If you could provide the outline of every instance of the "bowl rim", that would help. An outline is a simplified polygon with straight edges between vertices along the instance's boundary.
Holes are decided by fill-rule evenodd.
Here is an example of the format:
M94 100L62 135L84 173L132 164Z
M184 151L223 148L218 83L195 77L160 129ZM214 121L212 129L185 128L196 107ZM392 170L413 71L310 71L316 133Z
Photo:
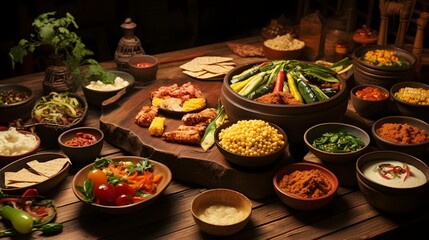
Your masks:
M91 147L103 141L104 141L104 133L101 129L94 127L87 126L83 126L81 127L77 127L69 129L61 133L58 137L58 142L61 147L72 149L83 149ZM86 131L84 130L89 130L98 132L99 134L100 132L100 138L95 142L91 144L82 146L70 146L65 144L62 140L63 137L71 132L75 132Z
M273 184L275 190L288 197L288 198L300 201L311 202L319 200L323 200L328 199L334 196L337 191L339 187L339 180L333 172L327 168L321 165L313 163L305 162L296 162L294 163L288 164L281 167L276 170L272 179ZM296 170L300 169L301 167L321 170L323 175L329 175L328 179L332 185L332 187L328 193L324 195L319 197L305 198L285 192L279 187L279 183L281 179L285 174L279 175L282 173L290 171L291 173ZM332 178L334 181L329 180Z
M409 87L410 83L412 85L416 85L419 87L412 87L415 88L422 88L428 90L429 90L429 85L420 82L406 81L404 82L400 82L396 83L390 88L389 92L390 97L396 102L409 106L416 107L424 108L429 107L429 105L421 105L413 103L412 103L402 100L395 96L395 93L399 91L399 89L405 87Z
M85 95L86 90L87 91L91 91L101 93L115 93L120 91L126 88L129 89L130 89L134 86L135 82L135 78L129 73L125 71L117 70L109 70L108 72L115 74L117 77L121 77L123 80L128 82L129 83L128 85L118 89L109 90L105 90L91 89L86 87L88 84L88 82L84 81L82 81L81 85Z
M147 69L152 67L156 67L159 63L159 60L155 56L147 54L136 54L131 56L128 62L128 65L133 67L137 69ZM152 60L150 63L153 63L153 65L146 67L138 67L133 63L133 59L134 60L140 58L144 58Z
M390 90L389 90L382 86L374 84L370 84L364 83L366 84L360 84L353 87L350 91L350 96L359 100L369 102L380 102L384 101L389 100L390 94L391 96ZM377 88L386 93L387 95L387 97L383 99L379 100L368 100L360 98L356 96L356 92L359 90L366 88L367 87L372 87Z
M327 100L315 102L314 103L298 104L287 105L283 104L275 104L258 102L244 97L240 95L231 88L229 82L233 75L237 74L238 71L243 71L255 66L264 62L271 62L271 60L267 60L263 61L258 60L253 62L241 65L238 65L232 69L224 76L223 81L222 87L226 87L227 91L228 91L234 96L244 102L248 105L254 105L262 107L276 108L280 109L287 108L294 109L311 108L327 102L333 101L341 97L343 93L347 91L347 81L341 75L337 75L337 80L338 78L340 85L341 83L340 91L331 97ZM301 62L307 62L305 61L297 60Z
M389 116L383 117L377 120L372 124L371 128L371 132L375 140L387 144L398 147L415 147L429 145L429 141L424 142L420 143L410 144L404 144L394 143L390 141L386 140L378 135L376 131L379 127L381 127L382 123L398 123L397 119L398 120L403 120L399 122L401 122L406 120L407 124L411 125L415 127L417 127L416 126L408 122L418 122L423 125L429 128L429 124L422 120L414 117L406 116L402 116L397 115L393 116ZM388 121L391 119L395 119L397 120Z
M363 152L369 147L371 138L369 134L364 130L361 128L354 125L345 123L337 122L323 122L325 123L320 123L313 126L309 128L304 132L304 136L303 136L305 144L312 150L316 152L327 154L331 154L335 156L345 156ZM315 129L322 126L331 126L341 126L351 128L356 130L362 133L366 138L367 141L368 139L368 144L365 144L365 146L357 150L352 152L338 153L329 152L323 151L314 147L309 141L308 138L308 134ZM362 139L361 140L364 142Z
M19 130L17 129L18 132L23 134L35 136L37 143L35 147L25 153L20 154L16 155L6 155L0 154L0 159L4 158L5 159L9 159L7 158L19 160L17 159L19 159L35 153L37 152L41 145L41 140L38 135L30 131L23 130ZM0 131L6 131L10 128L4 128L4 130L2 126L0 127Z
M30 102L34 99L35 96L34 93L31 88L21 84L9 83L5 83L7 84L0 84L0 90L4 89L3 88L11 89L15 89L24 90L21 92L25 92L29 93L29 97L24 100L19 102L8 104L4 104L0 105L0 109L6 109L21 106L26 104Z
M357 48L353 51L352 56L353 60L355 60L357 64L360 64L368 68L379 70L385 70L395 72L400 72L408 70L413 69L415 64L417 60L415 56L410 52L408 50L391 45L362 45ZM407 61L409 61L409 65L405 67L401 68L395 68L383 66L376 66L369 64L364 61L360 59L362 55L357 56L359 55L356 54L362 52L362 54L366 53L368 51L373 50L377 50L375 49L391 50L395 51L398 55L402 55L407 56Z

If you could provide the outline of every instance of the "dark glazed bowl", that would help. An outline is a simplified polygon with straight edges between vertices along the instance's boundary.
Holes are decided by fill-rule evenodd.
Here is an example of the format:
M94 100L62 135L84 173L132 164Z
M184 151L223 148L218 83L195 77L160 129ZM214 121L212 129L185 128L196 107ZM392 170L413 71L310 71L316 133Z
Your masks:
M304 134L304 140L306 145L310 151L312 153L318 158L323 161L331 163L338 164L355 161L363 154L367 151L370 143L370 136L362 129L353 125L343 123L335 122L328 122L326 123L321 123L309 128ZM325 133L330 132L334 132L345 131L359 138L365 145L360 149L356 151L344 153L335 153L323 151L317 148L312 145L313 141Z
M276 194L283 203L295 209L308 211L318 209L328 204L335 196L339 186L339 182L335 174L326 168L322 166L317 164L300 162L301 163L297 163L289 164L277 170L273 178L273 183L274 189ZM319 170L327 179L331 184L331 188L327 194L319 197L307 198L291 194L284 191L279 186L281 181L285 175L288 175L296 171L307 171L309 170Z
M103 102L108 99L112 97L122 90L124 88L106 91L91 89L87 88L86 85L90 83L83 83L82 85L82 89L84 93L87 102L92 106L99 108L101 107ZM134 85L135 81L134 77L130 74L128 72L112 70L113 71L109 71L109 72L114 74L119 77L128 82L130 84L125 88L128 90L132 89Z
M414 70L416 59L414 55L407 50L391 46L367 45L363 45L354 50L352 55L353 61L353 67L354 77L356 85L367 84L371 84L380 86L384 87L388 89L396 83L406 81L412 81L414 76ZM395 51L397 55L408 61L409 65L406 67L398 68L400 67L384 67L374 66L365 62L361 60L361 57L368 51L377 49L390 50Z
M129 59L128 64L128 71L135 79L136 83L140 83L143 85L147 85L154 81L156 78L157 71L158 69L159 63L158 59L153 56L149 55L134 55ZM142 64L143 63L149 64L149 66L138 66L138 64Z
M282 128L288 136L288 141L292 144L303 144L303 133L310 127L322 122L337 121L342 118L347 109L348 99L348 93L346 80L340 77L339 78L341 85L340 91L328 100L309 104L297 105L291 105L269 104L254 101L243 97L233 91L229 84L231 78L235 75L253 66L258 63L254 63L236 67L227 74L224 79L221 90L221 100L227 114L232 120L253 119L261 119L275 124Z
M215 134L215 143L220 152L224 155L226 160L238 166L247 167L259 167L266 166L272 164L278 160L279 160L288 144L288 138L285 132L278 126L274 124L270 123L268 124L276 129L277 129L278 133L283 135L284 140L284 144L278 149L272 153L266 155L258 156L245 156L237 154L227 150L221 146L219 138L219 134L222 130L227 128L237 123L230 121L223 124L216 129Z
M429 149L429 141L417 144L400 144L389 141L384 139L378 135L376 131L385 123L390 123L407 124L418 128L425 131L429 135L429 124L419 119L411 117L403 116L388 116L378 120L374 122L371 129L372 135L377 145L380 149L387 150L398 151L406 153L415 156L419 156Z
M71 162L79 164L94 161L98 157L102 149L103 145L104 137L104 133L100 129L92 127L78 127L76 128L70 129L64 132L58 137L58 141L60 148L63 152L65 154L70 158ZM96 138L96 142L92 144L84 146L72 146L66 145L66 142L74 138L77 133L91 134Z
M429 85L423 83L417 82L401 82L392 86L390 90L390 97L393 101L398 112L402 115L418 118L427 122L429 122L429 104L425 105L420 105L407 102L399 99L395 94L396 93L402 88L410 87L411 88L421 88L427 90L429 89Z
M22 101L16 103L8 104L0 104L0 124L4 124L7 125L11 122L18 119L26 120L30 117L30 113L32 108L34 104L35 98L32 90L25 86L17 84L0 84L0 92L4 92L13 90L14 91L26 93L28 96L28 98Z
M387 212L400 213L407 213L418 209L426 203L427 195L429 191L429 186L428 182L429 176L429 168L424 162L417 158L401 152L395 151L374 151L363 155L356 161L356 176L358 181L358 185L363 195L370 205ZM371 178L365 175L365 168L378 162L384 162L387 161L396 161L405 163L413 166L422 171L426 178L426 183L415 187L409 187L405 188L388 186L381 183L382 178L378 179Z
M365 118L374 119L384 115L390 101L389 96L389 91L383 87L376 85L367 84L363 84L353 87L350 93L350 100L354 108L359 115ZM368 100L360 98L356 96L356 92L367 87L372 87L377 88L383 92L388 96L382 100Z

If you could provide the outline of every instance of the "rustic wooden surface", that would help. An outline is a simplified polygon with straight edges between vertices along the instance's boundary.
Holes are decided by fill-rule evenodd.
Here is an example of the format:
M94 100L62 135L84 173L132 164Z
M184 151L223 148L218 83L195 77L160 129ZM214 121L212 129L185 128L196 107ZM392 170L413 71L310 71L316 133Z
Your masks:
M286 206L274 195L261 199L252 199L253 211L249 224L239 233L224 239L366 239L370 238L387 239L411 238L419 234L425 234L424 228L429 220L429 208L425 207L416 212L404 215L399 215L384 213L370 206L356 187L352 186L340 186L337 195L331 203L321 209L307 212L295 210ZM190 210L191 203L194 197L206 188L199 185L177 180L173 180L162 196L147 208L141 211L122 216L111 216L99 213L87 207L74 196L71 187L73 176L83 166L73 165L66 179L46 196L55 200L58 208L58 214L56 220L64 225L64 230L59 236L47 237L34 233L31 237L39 239L176 239L218 239L200 231L194 223ZM158 58L175 57L201 50L218 55L230 55L240 61L249 61L253 59L243 59L231 54L223 43L157 55ZM2 83L18 82L29 86L36 91L36 96L41 96L43 72L30 75L2 80ZM184 62L162 64L158 75L159 79L175 79L181 71L174 68ZM131 155L105 141L101 156ZM96 109L90 109L85 125L96 127L100 126L100 111ZM349 108L346 114L347 119L362 125L362 121L347 116L356 114ZM258 38L249 38L241 41L251 43L261 40ZM56 148L51 149L43 149L40 151L60 151ZM114 67L114 63L106 63L105 67ZM13 239L28 239L27 237ZM128 94L124 100L132 95ZM180 145L173 145L180 149ZM193 175L193 171L186 174Z

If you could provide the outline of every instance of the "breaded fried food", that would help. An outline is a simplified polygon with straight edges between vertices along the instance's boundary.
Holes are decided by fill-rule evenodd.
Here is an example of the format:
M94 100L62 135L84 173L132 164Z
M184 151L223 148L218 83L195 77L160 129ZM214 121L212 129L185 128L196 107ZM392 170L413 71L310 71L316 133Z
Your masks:
M213 108L207 108L197 113L191 113L185 114L182 118L184 125L192 126L197 124L201 122L205 122L209 121L214 118L215 118L217 114L217 110Z
M255 101L264 103L275 104L284 104L289 105L298 104L302 104L302 103L294 98L291 93L287 92L276 92L272 93L269 93L262 96L256 99L255 100Z
M135 118L135 123L143 127L149 127L154 118L157 116L158 112L158 107L154 106L143 106L141 110L138 113Z

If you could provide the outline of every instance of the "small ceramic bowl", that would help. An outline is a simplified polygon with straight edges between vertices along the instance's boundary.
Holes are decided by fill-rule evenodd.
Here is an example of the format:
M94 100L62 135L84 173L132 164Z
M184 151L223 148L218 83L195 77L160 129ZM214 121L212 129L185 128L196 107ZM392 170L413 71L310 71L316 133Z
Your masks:
M0 182L0 187L3 192L10 194L22 194L26 190L30 188L34 188L38 190L40 194L46 193L62 182L67 175L71 165L70 162L66 162L64 166L56 174L41 182L33 184L34 185L23 187L6 187L4 179L6 172L18 172L24 168L28 169L29 167L26 163L36 160L41 163L52 160L58 158L68 158L63 154L59 153L47 152L30 155L19 159L7 165L0 170L0 179L3 179Z
M417 158L401 152L395 151L387 151L374 151L363 155L356 161L356 174L359 187L363 195L370 205L387 212L398 213L405 213L417 210L426 203L427 196L429 192L429 186L428 182L429 176L429 168L424 162ZM390 164L398 169L405 170L400 174L394 174L398 177L394 177L389 172L390 166L381 164ZM406 178L408 168L410 172Z
M206 233L214 235L223 236L231 235L240 231L246 226L250 218L252 210L252 202L244 195L234 190L218 188L220 189L212 189L202 192L193 199L191 206L192 215L195 222L199 229ZM227 218L223 214L229 214ZM214 216L217 214L222 214L219 216Z
M87 178L88 174L94 167L94 162L82 168L74 177L72 181L72 190L76 197L90 207L100 212L114 215L125 214L130 214L134 212L142 209L146 207L151 204L159 198L169 185L172 179L172 174L169 168L165 165L159 162L153 160L149 160L153 165L153 174L156 175L162 173L163 176L161 182L159 182L156 188L156 193L144 201L140 201L135 203L124 205L119 206L105 205L94 203L85 202L83 194L78 190L78 186L82 186ZM136 164L144 160L146 158L135 156L119 156L110 158L114 161L124 161L131 162Z
M70 129L64 132L58 137L58 141L60 148L70 159L74 163L78 163L78 164L90 162L95 160L99 155L102 149L103 145L104 137L104 133L100 129L92 127L78 127L76 128ZM72 138L76 140L67 144L67 142L72 141ZM87 145L85 143L91 141L91 143Z
M220 132L224 129L228 128L237 123L237 121L230 121L223 124L216 129L215 134L215 143L220 152L224 155L226 160L237 166L250 168L266 166L273 164L279 160L288 144L288 139L286 134L281 128L274 124L270 123L268 124L275 128L279 134L281 134L283 137L284 144L280 146L277 150L269 154L258 156L246 156L237 154L230 151L226 149L221 145L219 137ZM234 137L240 137L235 135Z
M406 124L424 131L428 136L429 132L429 124L419 119L411 117L403 116L388 116L378 120L373 123L371 130L372 136L376 144L380 149L385 150L399 151L415 156L419 156L425 153L429 148L429 139L421 143L396 143L392 141L387 140L383 138L378 134L378 130L386 123L401 124ZM401 131L404 133L402 135L397 133L395 137L397 140L399 136L404 136L405 138L409 138L404 135L405 131ZM400 132L398 131L393 131L393 129L389 129L385 131L392 132ZM407 133L414 132L416 131L407 131Z
M339 183L338 179L331 171L326 168L322 166L317 164L300 162L301 163L295 163L289 164L277 170L274 175L273 179L273 183L274 189L276 194L283 203L293 208L300 210L313 210L318 209L328 204L334 197L338 189ZM284 187L288 185L283 186L281 182L285 175L289 176L296 171L301 174L309 174L313 170L318 170L321 175L314 177L319 178L320 176L324 177L325 181L328 182L323 188L324 195L312 197L308 196L302 196L288 192ZM310 180L309 180L307 184L309 189L315 191ZM290 189L294 189L294 186L290 186ZM326 187L329 183L330 187ZM294 181L289 181L290 184ZM310 175L308 179L311 179ZM319 181L318 179L313 181Z
M412 103L402 100L396 95L400 93L400 89L407 88L419 89L419 88L423 89L427 91L429 90L429 85L424 83L416 82L401 82L393 85L390 90L390 97L393 101L396 108L401 115L413 117L418 118L427 122L429 122L429 104L424 105L420 104ZM418 94L413 93L412 96L418 97ZM428 97L426 97L426 102L429 101Z
M362 129L356 126L344 123L334 122L329 122L325 123L321 123L309 128L304 134L304 141L306 145L310 151L312 153L322 161L337 164L355 161L357 160L357 158L367 151L370 143L370 136ZM362 141L364 145L363 147L355 151L347 152L342 153L340 152L335 153L321 150L313 146L313 141L321 136L326 133L337 133L341 131L344 131L356 137Z
M19 154L4 154L0 153L0 167L3 167L21 158L37 153L39 149L41 144L41 140L40 139L37 135L33 133L28 131L16 130L19 134L28 135L30 135L34 137L37 143L36 144L33 148ZM6 146L7 145L11 147L10 150L17 151L19 148L22 149L21 147L27 146L29 145L24 142L20 142L23 140L16 142L15 141L17 139L17 135L12 135L15 137L11 138L11 136L10 136L6 138L6 135L1 142ZM10 129L6 127L0 126L0 133L6 131L10 130ZM13 139L14 141L12 142L8 142L7 139ZM23 137L21 137L18 138L23 139L27 137L21 138Z
M131 75L135 78L136 82L143 85L147 85L154 81L156 78L157 71L158 69L159 63L158 59L153 56L149 55L134 55L129 59L128 64L128 70Z
M109 72L123 79L123 80L128 82L128 86L112 90L100 90L92 89L85 87L90 83L86 82L82 82L82 89L84 93L87 102L92 106L99 108L101 107L104 101L114 96L119 93L119 92L124 90L128 91L132 89L134 86L135 80L133 76L127 72L121 71L111 70Z
M26 120L30 117L31 107L32 109L35 100L33 92L30 88L22 85L16 84L0 84L0 124L4 124L7 125L11 122L18 119ZM20 101L9 101L5 99L13 96L17 96L23 99Z
M356 112L361 116L369 119L373 119L377 118L381 116L385 113L388 106L390 100L389 97L389 91L386 89L380 86L368 84L364 84L353 87L350 92L350 100ZM356 96L358 92L359 96Z

